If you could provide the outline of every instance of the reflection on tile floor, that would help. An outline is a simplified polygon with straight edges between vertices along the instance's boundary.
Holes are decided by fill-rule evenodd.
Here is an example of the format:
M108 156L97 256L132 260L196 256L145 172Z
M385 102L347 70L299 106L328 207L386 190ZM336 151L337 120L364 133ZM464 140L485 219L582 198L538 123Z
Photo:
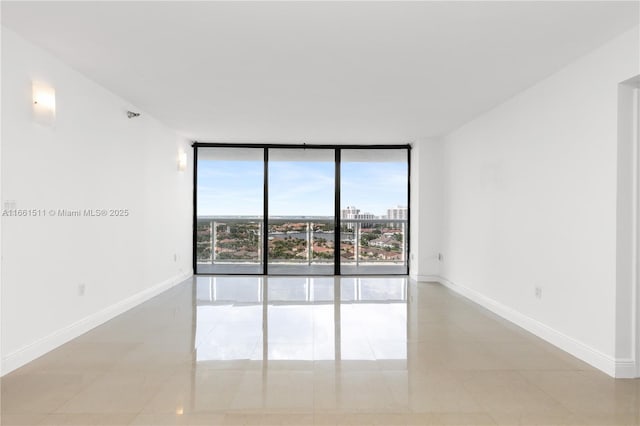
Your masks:
M473 425L496 424L577 425L640 424L640 380L614 380L436 284L416 283L403 277L197 277L170 290L2 378L2 425L341 425Z

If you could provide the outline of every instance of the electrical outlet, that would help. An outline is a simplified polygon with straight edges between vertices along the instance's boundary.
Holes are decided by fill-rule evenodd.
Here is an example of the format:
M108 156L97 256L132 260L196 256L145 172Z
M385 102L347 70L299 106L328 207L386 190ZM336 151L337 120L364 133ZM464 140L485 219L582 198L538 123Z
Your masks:
M543 298L542 297L542 288L537 286L535 288L535 297L539 299Z
M79 284L78 287L78 295L80 296L84 296L86 287L85 284Z

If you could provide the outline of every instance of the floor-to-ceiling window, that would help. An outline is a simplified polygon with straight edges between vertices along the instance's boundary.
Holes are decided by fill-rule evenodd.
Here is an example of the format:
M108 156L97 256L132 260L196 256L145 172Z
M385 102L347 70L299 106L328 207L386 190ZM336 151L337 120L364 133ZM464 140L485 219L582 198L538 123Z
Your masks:
M341 273L346 274L374 273L385 274L401 274L406 273L408 214L408 162L406 150L352 149L342 149L341 154L341 184L340 188L341 204Z
M394 274L408 274L409 200L409 146L371 146L243 145L195 143L194 236L194 270L199 274L341 275Z
M264 154L262 149L222 148L198 149L196 184L196 216L195 243L196 273L204 273L225 274L229 273L246 274L259 274L263 273L264 205Z
M333 149L270 149L268 155L268 224L268 271L272 274L309 274L334 275L335 181L335 154Z

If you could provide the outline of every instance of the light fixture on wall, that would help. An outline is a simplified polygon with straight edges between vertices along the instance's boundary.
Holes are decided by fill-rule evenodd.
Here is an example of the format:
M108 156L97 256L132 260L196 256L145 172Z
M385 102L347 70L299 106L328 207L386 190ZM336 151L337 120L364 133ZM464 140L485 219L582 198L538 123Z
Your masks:
M47 84L39 82L32 82L32 96L34 120L40 124L51 126L55 122L56 108L56 102L55 89Z
M187 156L186 152L182 151L181 150L178 154L178 170L181 171L185 171L187 167Z

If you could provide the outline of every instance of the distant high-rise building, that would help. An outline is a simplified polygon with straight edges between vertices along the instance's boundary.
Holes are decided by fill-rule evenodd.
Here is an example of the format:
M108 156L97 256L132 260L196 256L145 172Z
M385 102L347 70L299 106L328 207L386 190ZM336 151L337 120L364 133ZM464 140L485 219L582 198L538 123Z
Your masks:
M402 220L408 220L408 207L404 206L396 206L398 207L388 209L387 212L387 219Z
M354 206L347 206L346 208L341 210L341 219L358 220L371 220L376 219L375 214L365 212L361 213L359 209ZM346 223L347 228L353 229L355 223ZM371 226L371 223L362 223L361 226L366 227Z
M361 211L354 206L347 206L346 208L341 210L341 219L354 219L356 215Z

